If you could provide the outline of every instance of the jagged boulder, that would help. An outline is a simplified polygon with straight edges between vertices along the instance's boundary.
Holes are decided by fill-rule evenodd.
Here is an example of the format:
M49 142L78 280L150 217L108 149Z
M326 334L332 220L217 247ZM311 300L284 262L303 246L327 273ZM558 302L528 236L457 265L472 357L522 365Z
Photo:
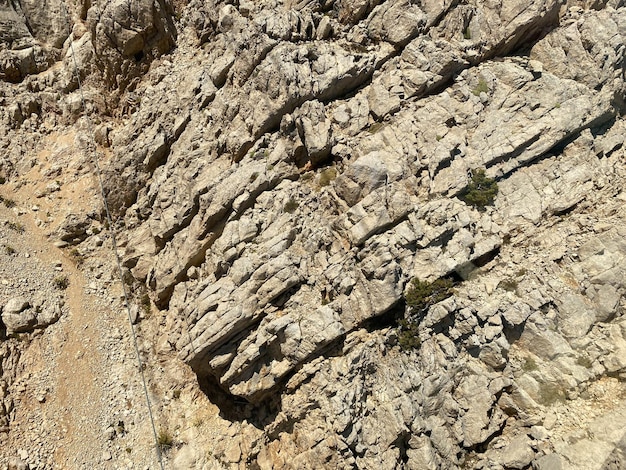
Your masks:
M1 314L2 321L6 328L7 334L17 333L31 330L35 326L37 321L33 310L29 308L32 306L29 301L23 297L13 297L3 306Z
M87 20L93 41L96 58L103 72L107 85L122 91L127 88L131 81L146 71L151 61L170 50L175 45L176 33L173 18L173 11L168 2L162 1L142 0L130 3L121 0L106 3L104 6L96 5L88 10Z

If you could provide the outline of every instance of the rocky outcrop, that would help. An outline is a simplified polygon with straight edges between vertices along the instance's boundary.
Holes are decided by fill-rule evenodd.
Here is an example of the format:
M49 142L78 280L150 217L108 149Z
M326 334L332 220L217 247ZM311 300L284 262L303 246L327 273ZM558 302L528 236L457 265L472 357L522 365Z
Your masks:
M533 266L512 258L511 242L526 233L529 239L550 239L549 222L584 207L597 184L620 188L621 178L611 134L620 126L623 50L603 55L591 47L579 49L576 69L542 60L556 44L584 42L561 27L541 38L542 31L559 23L558 2L541 2L526 10L417 9L395 1L374 6L354 28L340 13L337 24L331 20L334 42L293 44L295 31L278 33L276 22L257 31L244 13L226 7L212 42L219 51L221 38L256 38L258 58L231 56L225 72L215 73L201 57L185 81L212 77L208 95L196 85L196 98L186 101L190 121L155 169L141 165L147 188L125 214L131 229L126 263L133 273L153 288L158 302L172 313L170 343L200 376L213 376L229 394L257 403L278 402L282 412L266 429L273 442L258 448L257 461L263 468L291 468L290 453L297 448L298 468L318 468L331 458L338 465L395 467L403 460L412 468L460 465L469 453L501 434L513 436L503 449L479 458L522 469L544 453L530 435L530 426L541 422L536 413L556 398L565 397L621 365L585 370L573 366L548 367L548 361L577 362L576 339L592 333L593 325L616 317L624 287L602 283L602 293L582 292L556 281L542 289L537 280L590 270L565 263L565 244L541 264L529 253ZM404 285L413 276L430 279L448 275L465 280L451 301L432 307L420 323L421 348L409 365L396 349L393 331L366 333L371 321L387 322L402 304ZM474 167L499 180L500 194L494 207L483 213L458 200ZM594 22L601 21L617 34L623 11L583 12L567 27L590 37L584 44L606 43ZM350 399L342 396L366 369L372 375ZM300 441L292 436L338 435L336 443ZM518 368L526 353L541 367L538 375ZM342 45L342 38L354 41L361 30L365 36L358 52ZM529 57L501 57L522 44L531 51ZM385 15L397 15L398 29L384 31ZM578 79L578 68L595 78ZM481 265L490 268L490 274L479 275ZM334 349L339 359L325 358ZM400 377L409 368L411 380ZM328 417L321 428L318 416Z
M20 82L28 75L38 73L50 67L59 57L61 48L70 31L69 17L61 1L52 1L47 3L46 8L42 9L37 2L26 0L18 2L4 2L0 7L0 42L4 45L0 50L0 79L12 82Z
M173 47L176 35L172 17L173 12L168 2L162 1L142 0L130 3L122 0L109 2L103 2L90 8L87 14L87 21L91 34L97 62L108 85L112 88L123 91L142 74L146 72L151 61L160 55L167 52Z
M104 189L117 222L127 281L150 295L165 317L159 344L163 354L173 352L193 369L203 387L215 394L224 414L242 422L213 451L225 468L247 465L262 468L566 468L581 456L571 444L587 439L571 435L552 414L591 403L605 384L619 391L624 374L624 219L624 54L626 10L621 2L453 2L364 1L242 2L191 2L174 13L168 2L110 2L90 7L79 52L80 74L98 74L114 92L111 104L88 98L94 112L101 111L97 142L106 147ZM455 281L454 295L418 313L406 306L403 293L414 277L429 281L444 277ZM45 119L44 95L34 90L31 102L23 96L2 117L19 133ZM494 205L474 208L464 196L478 168L499 185ZM618 430L581 444L596 449L587 469L620 459ZM91 243L90 217L69 216L56 234L69 243ZM35 326L27 308L3 310L3 323L14 332ZM43 90L73 89L71 76L32 80ZM401 349L399 318L413 323L415 350ZM68 98L63 111L76 119L81 114ZM599 409L584 419L605 419ZM99 71L85 66L93 56Z

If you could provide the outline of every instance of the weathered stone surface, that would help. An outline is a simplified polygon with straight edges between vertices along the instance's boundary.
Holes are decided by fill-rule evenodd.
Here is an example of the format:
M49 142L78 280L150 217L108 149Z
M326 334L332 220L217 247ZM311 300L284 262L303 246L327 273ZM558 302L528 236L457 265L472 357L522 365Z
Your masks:
M129 4L121 0L117 0L101 6L92 6L89 10L87 20L91 31L96 57L103 71L108 84L113 87L119 87L122 91L128 86L131 80L147 70L147 65L158 56L169 51L173 47L176 36L176 32L172 17L172 12L168 4L163 1L142 0Z
M87 230L91 224L92 221L85 215L81 216L74 214L69 214L65 219L59 229L59 236L60 240L73 244L79 243L87 237Z
M82 102L71 66L75 57L103 156L104 182L129 284L142 296L146 291L160 310L148 323L160 334L157 348L188 363L232 424L218 430L212 462L189 440L174 460L179 466L257 466L261 468L545 468L619 460L619 433L581 424L603 401L588 390L610 377L626 378L624 312L626 237L624 150L624 6L622 1L449 2L392 0L188 2L143 1L130 4L120 1L87 3L72 28L73 49L42 54L43 34L61 46L69 31L51 12L38 12L29 31L15 2L2 8L2 79L22 83L2 95L2 175L42 171L59 182L39 191L42 203L71 193L70 174L91 171L88 163L39 169L59 156L35 144L61 123L83 134ZM445 275L456 282L451 297L417 313L406 306L403 295L413 277L430 282ZM32 306L3 321L9 331L42 326L58 319L58 305L31 297ZM499 185L494 205L473 207L464 194L479 167ZM99 243L75 210L75 214L49 232L84 248ZM407 336L417 348L403 351ZM617 424L625 422L612 401ZM578 425L582 431L560 438Z
M14 297L7 302L2 309L1 317L8 334L22 332L30 330L36 325L36 318L32 309L30 309L30 303L25 297Z
M513 439L508 445L497 451L499 455L494 457L494 460L502 464L505 468L518 469L526 469L533 459L535 454L531 447L531 441L529 437L525 435L520 435Z
M556 454L547 454L533 461L533 470L563 470L562 461L560 456Z

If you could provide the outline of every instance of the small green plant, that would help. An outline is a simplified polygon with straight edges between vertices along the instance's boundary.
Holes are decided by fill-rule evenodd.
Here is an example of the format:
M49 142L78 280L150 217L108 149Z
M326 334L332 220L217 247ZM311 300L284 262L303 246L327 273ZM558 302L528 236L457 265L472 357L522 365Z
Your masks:
M146 317L150 315L151 311L151 303L150 298L147 292L144 292L141 297L140 299L140 303L141 307L143 310Z
M0 196L0 201L8 208L12 208L16 206L16 202L11 199Z
M406 303L409 308L409 315L412 317L423 314L429 307L449 297L453 294L453 281L448 278L441 278L431 282L423 281L415 277L411 282L405 294L405 299ZM410 350L418 348L422 344L419 335L418 324L416 320L409 318L399 320L398 342L402 350Z
M558 109L559 107L560 109L561 105L558 101L556 104L555 102L554 108Z
M495 198L498 193L498 186L495 179L487 177L484 169L473 169L471 179L465 191L461 196L461 199L466 203L475 207L481 211L485 210L486 206L493 205Z
M79 267L84 263L85 259L84 254L83 256L77 248L73 248L69 253L70 258L73 260L77 267Z
M404 319L399 322L400 326L400 330L398 336L398 341L400 346L402 350L407 351L419 348L421 341L419 337L418 326L415 322L412 322Z
M323 170L320 174L318 183L320 187L324 187L329 185L332 181L336 179L337 175L337 169L334 167L330 167Z
M62 276L58 276L53 279L53 286L60 290L64 290L68 288L69 286L69 278L64 275L60 275Z
M130 447L126 447L126 449L125 450L127 454L131 454L132 450L132 448Z
M171 433L166 428L161 428L157 435L157 442L161 451L167 451L172 447L173 443L173 437Z
M472 93L476 96L480 96L481 93L488 93L489 89L487 82L482 78L480 78L478 83L476 87L472 90Z
M498 287L504 289L505 291L512 292L516 292L518 286L518 282L514 279L510 278L503 280L499 282Z
M588 356L584 355L579 355L576 360L577 364L588 369L592 367L592 361Z
M561 387L556 384L552 383L541 383L539 389L539 403L545 406L549 406L559 402L564 402L566 397L564 391Z
M423 312L433 305L453 295L453 281L448 278L440 278L430 283L416 278L414 278L411 282L409 287L405 295L405 299L407 304L410 308L412 314L418 314Z
M526 357L522 366L522 370L525 372L530 372L534 371L538 369L538 366L534 359L530 357Z
M259 174L258 172L253 172L255 173L252 173L249 180L251 181L249 182L253 182L258 178Z
M193 427L198 428L204 423L204 419L202 416L198 415L197 415L193 417L192 423Z
M15 247L14 249L12 246L5 244L4 243L3 247L7 255L12 255L16 253Z
M440 135L436 135L436 140L437 142L441 141L443 137Z
M8 222L7 225L10 229L15 231L19 233L23 233L25 232L25 228L23 224L19 222Z
M179 399L181 395L181 390L179 389L174 389L172 393L172 397L175 399Z
M472 38L471 31L468 25L464 30L463 33L463 38L467 40L469 40Z
M289 201L285 204L284 209L285 212L292 213L297 209L299 205L298 202L293 199L289 199Z

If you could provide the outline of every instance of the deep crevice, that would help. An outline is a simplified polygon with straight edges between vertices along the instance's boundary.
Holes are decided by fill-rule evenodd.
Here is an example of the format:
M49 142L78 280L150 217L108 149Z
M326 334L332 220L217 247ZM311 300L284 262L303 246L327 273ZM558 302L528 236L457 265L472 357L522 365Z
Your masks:
M530 167L549 159L562 154L566 147L578 139L583 131L587 129L599 128L608 123L615 120L615 114L609 111L600 116L567 135L557 142L549 149L543 153L533 158L524 161L518 166L496 177L496 181L501 181L510 177L520 169Z

